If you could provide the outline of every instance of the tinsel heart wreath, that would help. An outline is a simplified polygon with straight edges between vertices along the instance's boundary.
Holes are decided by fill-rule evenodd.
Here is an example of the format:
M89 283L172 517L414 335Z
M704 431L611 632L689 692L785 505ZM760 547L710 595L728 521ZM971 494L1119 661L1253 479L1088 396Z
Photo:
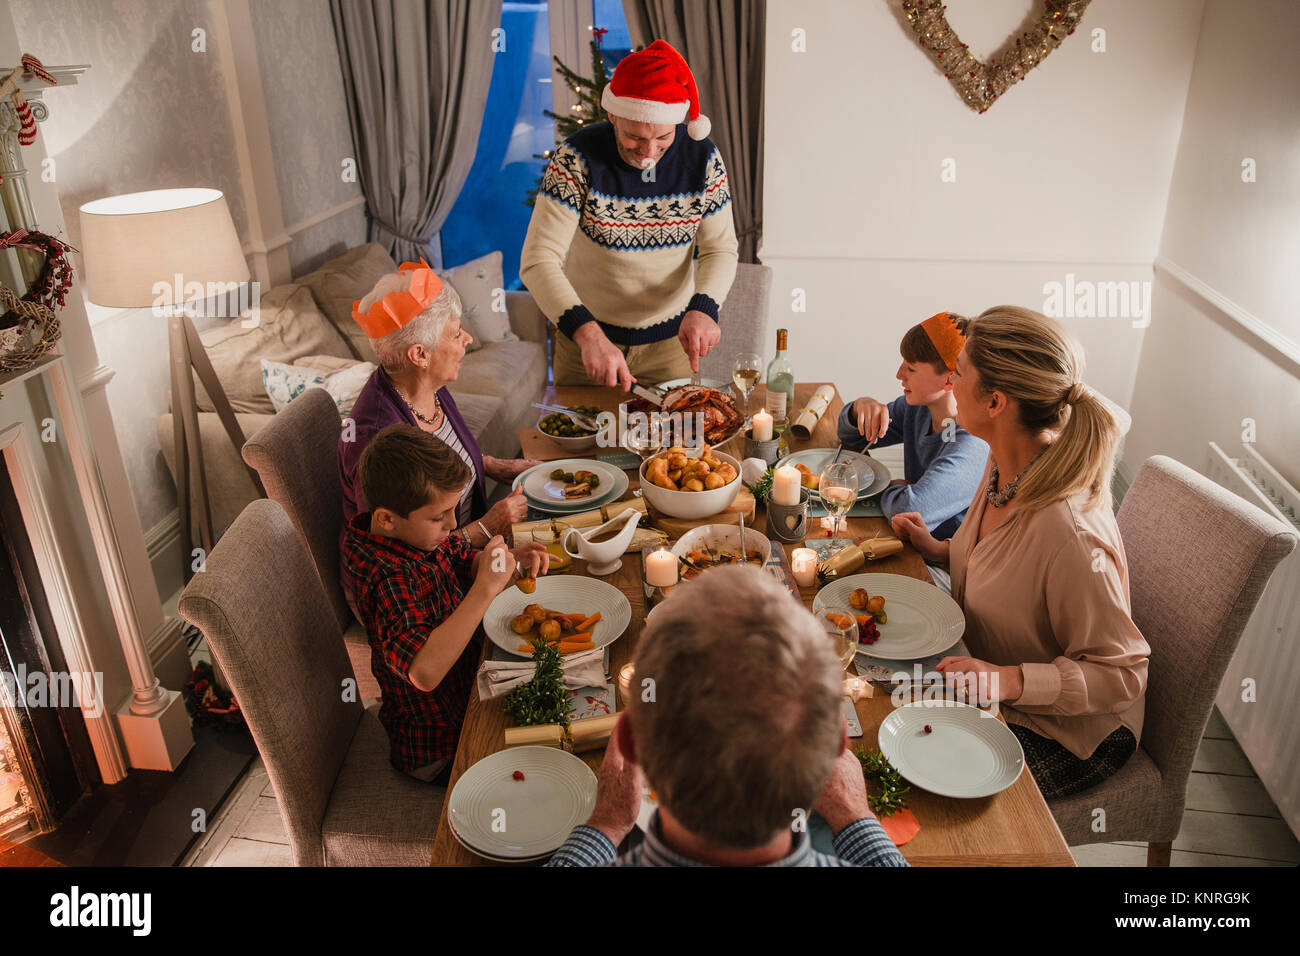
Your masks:
M1016 40L1015 48L985 64L972 55L948 22L945 15L946 6L939 0L900 0L906 16L920 43L932 56L969 107L982 114L1007 90L1037 66L1075 30L1091 0L1044 0L1044 13L1033 27Z

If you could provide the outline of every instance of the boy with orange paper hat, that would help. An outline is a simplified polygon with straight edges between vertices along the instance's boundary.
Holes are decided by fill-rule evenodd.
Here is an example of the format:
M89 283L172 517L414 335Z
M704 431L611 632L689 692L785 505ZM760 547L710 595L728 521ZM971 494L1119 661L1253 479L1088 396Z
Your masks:
M437 780L453 758L479 656L478 628L491 601L516 578L545 574L550 557L541 545L532 542L508 551L502 536L493 536L481 550L474 550L463 537L455 536L457 504L472 473L458 453L429 433L410 425L396 424L383 429L367 446L360 459L360 481L368 510L355 516L346 526L342 557L352 578L358 614L365 626L372 653L370 666L383 694L379 718L390 738L390 759L395 768L425 781Z
M905 512L919 512L934 538L945 541L956 532L981 482L988 452L987 444L956 425L956 403L952 392L957 356L963 347L969 319L945 311L909 329L899 345L903 361L896 374L903 386L903 394L887 404L865 396L844 407L837 425L838 437L848 450L904 444L904 478L893 481L881 494L881 507L888 519Z

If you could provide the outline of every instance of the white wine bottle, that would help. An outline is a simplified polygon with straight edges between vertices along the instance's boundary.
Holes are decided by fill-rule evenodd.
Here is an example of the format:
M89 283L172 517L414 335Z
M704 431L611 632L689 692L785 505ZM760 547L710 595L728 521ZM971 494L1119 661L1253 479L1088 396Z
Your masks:
M777 338L776 355L768 367L766 379L767 392L766 397L766 409L773 419L774 432L781 435L790 425L793 412L794 394L794 378L792 365L786 356L788 341L788 329L777 329Z

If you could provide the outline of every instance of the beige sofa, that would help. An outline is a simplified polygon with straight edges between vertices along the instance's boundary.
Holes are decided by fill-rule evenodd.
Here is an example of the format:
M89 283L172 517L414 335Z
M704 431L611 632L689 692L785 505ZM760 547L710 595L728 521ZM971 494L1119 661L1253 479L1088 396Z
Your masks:
M353 249L289 284L275 287L262 296L258 324L247 330L239 319L206 330L200 335L246 439L276 414L263 386L260 359L289 364L317 356L356 361L377 361L364 334L351 318L352 303L369 293L378 277L398 267L381 245L367 244ZM540 399L545 388L547 365L547 321L527 292L506 292L504 298L510 327L518 341L487 342L466 354L458 380L448 387L485 454L512 458L519 453L518 429L536 423L538 414L531 404ZM245 505L258 497L245 465L223 429L208 397L196 380L199 425L213 524L218 534L233 522ZM168 467L176 477L172 414L160 415L156 431ZM454 269L449 280L458 285Z

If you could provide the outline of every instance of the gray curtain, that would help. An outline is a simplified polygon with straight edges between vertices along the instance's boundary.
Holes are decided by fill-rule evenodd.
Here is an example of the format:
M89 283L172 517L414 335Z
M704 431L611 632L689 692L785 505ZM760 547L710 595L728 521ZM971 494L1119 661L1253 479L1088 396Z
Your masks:
M681 53L694 73L701 98L701 109L712 121L711 139L717 144L730 179L740 261L754 263L762 229L763 151L764 120L763 99L766 0L622 0L633 43L642 47L657 39L664 39Z
M492 31L500 25L502 0L330 0L359 177L371 220L371 239L384 245L398 262L423 257L440 266L440 250L429 245L449 213L471 169L489 89L494 60Z

